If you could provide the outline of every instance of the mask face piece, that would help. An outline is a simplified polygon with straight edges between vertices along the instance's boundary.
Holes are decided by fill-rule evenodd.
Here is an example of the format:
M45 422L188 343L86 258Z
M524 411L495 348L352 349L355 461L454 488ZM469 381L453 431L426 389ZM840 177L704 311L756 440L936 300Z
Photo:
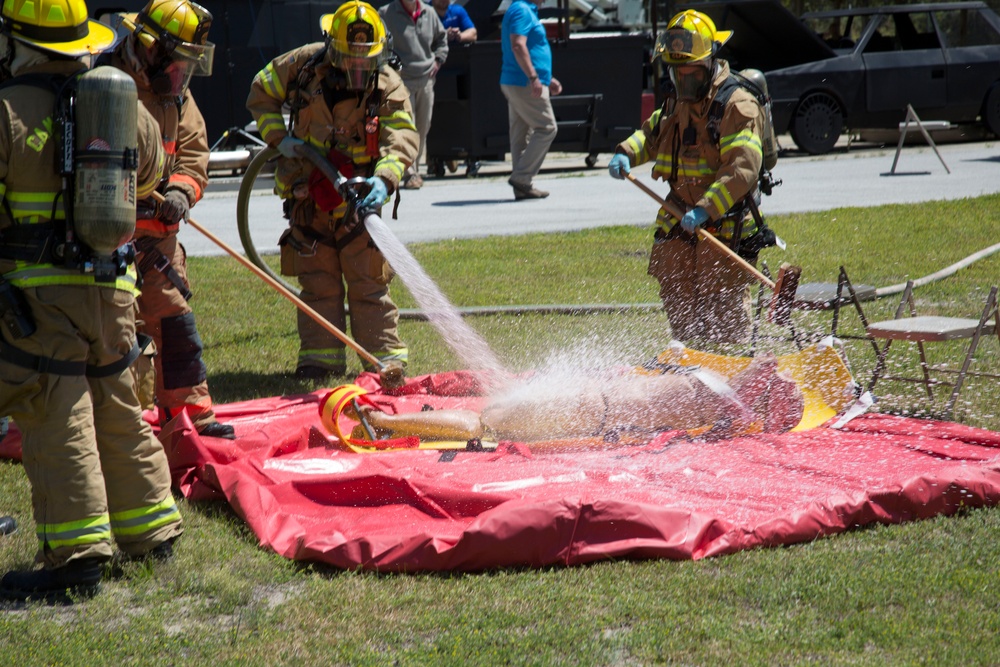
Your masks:
M138 50L140 58L146 65L145 69L154 93L164 97L182 95L187 88L193 76L211 76L214 53L214 44L208 43L203 45L183 44L171 44L166 49L159 41L150 46L141 46Z
M669 66L669 72L670 78L677 92L678 100L688 102L694 102L703 99L707 94L712 82L713 66L714 62L711 58L703 61L696 61L684 64Z
M371 77L379 66L379 61L363 54L351 55L342 54L330 49L330 63L343 74L337 75L343 86L351 90L365 90Z

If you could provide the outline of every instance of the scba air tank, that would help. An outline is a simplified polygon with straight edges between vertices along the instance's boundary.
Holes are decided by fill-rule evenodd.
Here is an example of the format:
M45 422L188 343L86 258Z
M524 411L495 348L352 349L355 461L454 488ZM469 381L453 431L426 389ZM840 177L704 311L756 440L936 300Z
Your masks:
M774 133L771 101L765 75L759 69L744 69L739 73L759 88L765 99L763 103L765 126L762 131L762 150L765 168L773 169L777 162L778 156L777 141Z
M77 237L98 255L107 256L132 238L135 229L136 211L137 126L137 92L133 78L115 67L99 66L79 77L74 107L74 179L73 224Z

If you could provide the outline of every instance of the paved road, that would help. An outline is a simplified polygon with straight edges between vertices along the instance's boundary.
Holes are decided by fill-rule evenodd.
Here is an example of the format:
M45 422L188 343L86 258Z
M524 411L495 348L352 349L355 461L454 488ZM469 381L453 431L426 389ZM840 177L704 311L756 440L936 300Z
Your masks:
M509 164L485 163L477 178L463 178L463 172L442 179L428 178L420 191L404 191L398 220L386 220L403 243L498 235L568 231L611 225L650 225L656 213L656 203L631 183L610 179L605 168L609 156L602 156L596 168L586 169L582 154L556 154L547 159L536 185L552 193L546 200L515 202L507 182ZM938 145L941 157L951 174L928 145L905 146L893 175L889 175L897 148L842 148L837 152L823 157L782 156L774 175L784 182L762 205L766 213L775 214L824 210L841 207L956 199L1000 192L1000 141ZM205 199L193 209L194 218L233 247L242 250L236 226L236 182L218 179L211 185ZM250 208L251 231L256 246L261 253L276 251L276 240L285 226L278 199L265 187L255 191ZM219 248L195 230L185 226L180 236L191 256L223 254ZM647 164L632 173L652 186ZM665 186L657 182L654 189L666 194Z

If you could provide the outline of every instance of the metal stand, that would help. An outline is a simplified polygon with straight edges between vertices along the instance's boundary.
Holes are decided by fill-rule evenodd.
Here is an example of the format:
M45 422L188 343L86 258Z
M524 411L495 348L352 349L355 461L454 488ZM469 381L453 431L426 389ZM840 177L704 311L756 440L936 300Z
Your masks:
M894 175L901 151L911 122L914 122L928 143L932 148L949 175L950 170L938 150L935 143L910 104L907 104L907 111L891 170L887 175Z

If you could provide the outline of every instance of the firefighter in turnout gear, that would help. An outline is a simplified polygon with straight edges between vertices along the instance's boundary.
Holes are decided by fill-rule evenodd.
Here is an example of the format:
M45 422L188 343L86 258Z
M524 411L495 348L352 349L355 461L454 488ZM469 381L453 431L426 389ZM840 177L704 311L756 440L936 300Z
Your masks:
M282 274L299 278L302 300L340 330L346 329L345 296L350 309L353 338L386 365L406 365L408 352L398 334L398 311L390 296L389 286L394 274L354 209L310 161L299 156L306 146L319 152L346 178L363 178L366 192L356 208L380 207L398 187L405 170L416 159L419 139L412 117L408 92L396 71L387 64L391 53L385 26L376 11L367 3L351 0L320 20L326 41L302 46L276 58L256 75L246 102L264 140L281 152L275 175L275 193L284 199L284 210L291 226L280 238ZM302 312L297 313L300 348L295 376L309 380L346 374L346 346ZM283 119L282 109L285 104L292 110L288 127Z
M97 593L105 564L113 555L112 536L125 558L168 557L183 525L170 488L171 478L164 450L143 418L130 365L139 353L135 323L136 271L128 242L131 237L136 197L150 193L162 175L163 153L154 119L139 105L132 81L110 67L89 71L81 60L111 46L115 32L89 19L84 0L8 0L3 4L0 56L10 78L0 86L0 414L10 414L21 429L23 465L31 485L41 570L7 572L0 580L0 597L13 600L42 599L67 601ZM123 216L127 227L86 230L87 211L95 209L109 220ZM115 126L125 150L109 151L110 133L88 136L95 119ZM122 246L96 249L108 231ZM70 169L63 172L61 156L71 147Z
M201 199L208 182L209 147L204 119L187 86L192 76L210 76L215 45L206 40L213 16L191 0L151 0L136 16L124 15L121 29L129 32L107 62L128 74L136 81L140 99L159 124L166 160L163 180L157 190L165 197L161 203L149 197L139 202L135 236L138 265L142 280L139 307L140 330L151 337L155 345L155 399L161 426L185 410L200 435L233 439L233 427L216 421L207 381L207 370L202 360L203 348L189 300L192 296L186 270L186 254L177 237L180 222L188 217L189 209ZM148 357L139 361L148 368Z
M648 272L657 279L674 338L683 341L713 341L738 344L747 338L750 320L750 281L748 274L723 257L706 242L697 242L696 231L701 226L754 264L760 249L774 244L774 234L766 229L756 207L760 197L758 183L763 164L762 140L769 131L764 109L756 97L739 85L732 85L729 63L716 55L733 32L717 30L710 17L691 9L675 15L657 40L653 58L660 58L669 71L671 85L662 108L656 110L640 129L619 144L608 168L614 178L624 178L631 167L653 160L652 177L670 183L669 199L688 213L678 220L661 207L656 220L656 229Z

